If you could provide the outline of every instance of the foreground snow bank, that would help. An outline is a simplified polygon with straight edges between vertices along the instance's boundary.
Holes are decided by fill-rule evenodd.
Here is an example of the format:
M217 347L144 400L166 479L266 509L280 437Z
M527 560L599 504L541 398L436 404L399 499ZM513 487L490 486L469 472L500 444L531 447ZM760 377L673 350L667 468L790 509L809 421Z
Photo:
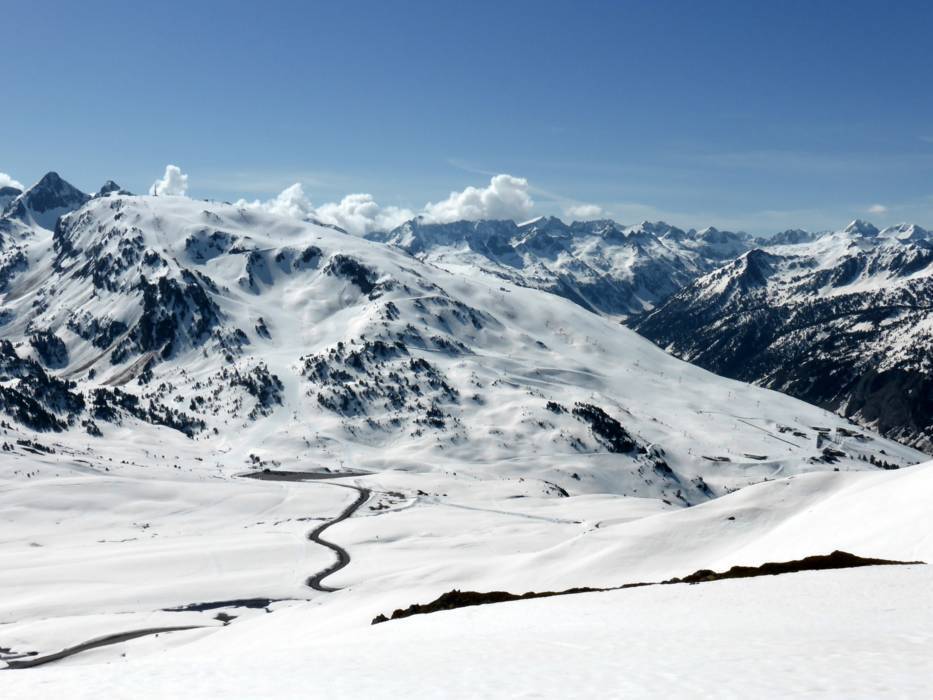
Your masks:
M929 594L933 576L925 567L885 567L876 569L805 573L778 577L589 594L480 607L435 614L319 637L303 615L263 625L246 645L219 650L206 640L134 663L64 667L6 674L5 684L13 697L49 697L65 692L72 698L127 697L272 698L397 698L478 697L541 698L648 697L767 697L812 694L838 697L923 696L933 671L933 614Z

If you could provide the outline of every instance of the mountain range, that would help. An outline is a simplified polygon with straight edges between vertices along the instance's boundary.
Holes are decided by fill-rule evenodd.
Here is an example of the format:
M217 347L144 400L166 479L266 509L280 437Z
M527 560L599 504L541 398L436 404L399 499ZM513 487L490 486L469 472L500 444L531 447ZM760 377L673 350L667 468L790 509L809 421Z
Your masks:
M416 219L389 232L369 234L369 238L402 248L422 260L459 274L483 273L562 296L591 311L619 320L675 355L717 373L784 392L833 411L928 452L933 450L933 386L931 382L931 255L933 236L921 227L907 223L882 230L860 220L837 232L782 231L766 239L713 229L685 231L661 222L624 226L608 220L566 224L552 216L517 225L509 220L429 224Z
M840 231L750 250L726 265L691 282L648 313L630 322L633 328L677 356L721 374L778 390L834 411L896 439L929 452L933 447L933 234L917 225L900 225L881 230L866 222L856 221Z
M862 469L864 461L898 467L918 460L920 454L878 438L831 414L776 393L725 380L673 358L616 321L537 287L532 280L498 273L538 270L538 254L575 271L572 250L587 250L586 271L607 260L592 288L578 281L573 286L595 301L601 284L634 290L629 311L660 299L661 285L649 294L647 278L675 287L660 269L680 269L685 278L748 246L745 237L713 231L685 232L667 226L621 228L607 221L564 226L555 220L425 227L414 222L383 242L365 240L322 226L219 203L176 197L137 197L110 183L94 196L84 195L52 173L8 203L0 223L2 253L0 311L2 324L0 406L33 441L36 433L82 433L101 444L130 430L141 443L171 431L211 450L240 450L244 467L288 461L335 463L352 454L357 467L391 463L422 469L450 465L500 477L535 477L541 489L564 493L597 491L648 494L684 504L705 500L772 473L824 468L826 464ZM495 262L499 269L441 269L437 258L419 259L441 239ZM613 270L638 270L636 276L613 282ZM660 258L654 273L644 271L655 248Z
M653 691L672 666L658 648L689 659L690 682L711 696L734 684L736 668L756 667L748 687L773 688L757 671L764 658L786 679L788 648L794 648L795 687L811 688L815 677L867 688L875 677L838 663L841 634L859 669L902 662L907 685L925 688L929 653L922 643L930 581L929 499L933 491L933 463L912 447L834 412L768 388L725 377L671 355L689 338L649 340L622 323L659 330L694 320L677 305L708 300L694 332L728 358L755 346L718 331L714 317L738 325L753 297L766 309L838 303L833 289L892 298L879 327L898 322L884 341L911 358L925 317L911 305L909 324L891 308L923 293L925 231L907 227L881 233L863 224L835 234L786 233L768 249L746 235L605 222L464 222L433 228L417 220L375 241L252 207L176 196L133 196L112 182L86 195L51 173L23 192L11 193L0 217L0 545L0 659L12 669L3 682L17 698L75 694L131 696L304 697L310 687L334 697L525 695L552 681L544 669L595 669L609 681L580 692L593 697L644 667L655 674L640 686ZM814 556L816 560L890 564L726 581L736 566L770 572ZM447 600L512 601L395 619L392 610L432 609ZM709 659L739 659L752 639L766 640L751 662L716 666ZM787 376L807 377L787 362Z
M482 272L517 284L550 292L566 298L589 310L613 317L624 318L651 308L700 275L718 267L749 249L754 241L748 234L726 232L711 228L685 231L662 222L623 226L609 220L566 223L554 217L543 217L520 224L510 221L463 221L450 224L436 224L414 219L391 231L369 233L367 238L399 247L422 260L451 271Z

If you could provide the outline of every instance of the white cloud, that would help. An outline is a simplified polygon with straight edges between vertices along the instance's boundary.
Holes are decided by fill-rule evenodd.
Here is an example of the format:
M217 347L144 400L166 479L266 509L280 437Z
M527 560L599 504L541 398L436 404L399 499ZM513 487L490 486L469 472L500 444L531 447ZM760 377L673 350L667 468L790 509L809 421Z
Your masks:
M161 179L154 182L149 191L149 195L166 196L183 196L187 193L188 179L188 175L183 173L179 167L175 165L170 164L166 166L164 175Z
M9 175L3 172L0 172L0 188L5 187L14 187L20 190L25 190L24 185L20 182L14 179Z
M533 207L534 203L529 194L528 180L505 174L500 174L492 177L488 186L483 188L469 187L459 192L452 192L447 199L434 203L428 203L423 210L425 218L434 222L443 223L461 220L500 219L513 219L520 220L528 218Z
M880 204L874 204L867 209L868 213L874 214L878 214L878 215L886 213L889 208L884 205Z
M243 208L264 210L274 214L301 219L311 219L337 226L354 235L361 236L373 231L390 230L419 215L429 222L442 223L463 220L494 219L510 219L523 220L528 218L534 205L527 180L504 174L492 176L488 187L477 188L471 186L459 192L452 192L448 198L436 203L428 203L419 214L411 209L394 206L383 207L376 202L372 195L364 193L349 194L337 202L331 202L315 207L305 194L301 183L295 183L270 200L237 200L236 205ZM586 204L582 210L584 214L595 216L602 213L601 208Z
M371 194L349 194L340 201L324 204L314 210L314 217L323 222L336 225L352 234L361 236L375 230L390 230L413 218L415 214L410 210L393 206L381 207L373 198Z
M296 183L282 191L277 197L265 201L255 200L251 202L242 199L236 202L236 206L253 209L260 209L278 215L302 219L312 219L337 226L352 234L360 236L375 230L389 230L416 216L411 210L395 207L381 207L370 194L349 194L338 202L327 203L315 208L304 193L302 184Z
M604 211L600 206L593 204L576 204L565 207L564 211L567 218L580 221L597 219L604 216Z
M273 199L265 201L255 200L251 202L241 199L235 203L237 207L252 209L261 209L277 215L286 216L301 219L305 219L312 215L313 209L311 202L305 195L301 183L295 183L284 190Z

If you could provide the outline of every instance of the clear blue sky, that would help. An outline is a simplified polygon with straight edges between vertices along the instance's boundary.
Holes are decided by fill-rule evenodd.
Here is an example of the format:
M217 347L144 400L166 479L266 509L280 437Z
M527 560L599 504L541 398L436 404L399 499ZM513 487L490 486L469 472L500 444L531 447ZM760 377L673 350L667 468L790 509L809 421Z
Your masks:
M734 2L517 2L169 2L0 2L4 30L0 92L0 170L28 184L51 168L87 191L111 177L134 191L144 191L169 162L189 173L191 197L269 197L297 180L317 205L350 192L369 192L383 205L418 207L502 172L529 179L538 212L559 214L570 203L595 203L622 222L661 218L683 225L733 227L761 233L791 226L827 228L861 215L882 224L906 219L933 227L933 3L828 1ZM888 211L868 214L874 204Z

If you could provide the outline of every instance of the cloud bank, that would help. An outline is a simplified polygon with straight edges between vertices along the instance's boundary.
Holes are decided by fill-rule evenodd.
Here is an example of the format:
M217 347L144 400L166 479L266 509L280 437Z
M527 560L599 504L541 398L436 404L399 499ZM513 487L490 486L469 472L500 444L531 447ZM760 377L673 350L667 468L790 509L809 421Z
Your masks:
M483 188L469 187L459 192L451 192L447 199L426 205L423 214L426 220L437 223L446 223L461 220L500 219L513 219L520 220L528 218L534 205L530 194L527 180L506 174L500 174L492 177L488 186Z
M392 206L382 207L371 194L363 193L349 194L337 202L331 202L315 207L305 194L300 183L295 183L270 200L237 200L236 205L244 208L264 210L274 214L303 219L313 219L323 223L337 226L354 235L361 236L373 231L390 230L418 216L431 223L445 223L462 220L495 219L525 219L530 216L534 203L528 192L529 188L527 180L503 174L492 177L488 186L479 188L471 186L459 192L453 192L445 199L435 203L428 203L419 213L407 208Z
M161 179L154 182L149 191L149 195L164 196L183 196L187 193L188 179L188 175L183 173L179 167L175 165L170 164L166 166L164 174Z
M306 196L300 183L295 183L284 190L274 198L266 201L255 200L251 202L241 199L234 203L242 208L263 210L278 215L302 219L308 218L312 215L313 207L310 201Z
M390 230L413 218L415 214L411 210L392 206L382 207L376 203L371 194L348 194L340 202L324 204L315 210L315 218L325 223L336 225L355 235L363 235L375 230Z
M295 183L284 190L274 198L266 201L257 200L251 201L240 199L235 204L242 208L263 210L278 215L291 217L304 220L309 219L336 226L354 235L361 236L375 230L389 230L414 217L415 213L410 210L396 207L381 207L370 194L349 194L338 202L325 203L315 208L299 183Z
M13 187L20 190L25 190L24 185L20 182L14 179L6 173L0 171L0 188L5 187Z

